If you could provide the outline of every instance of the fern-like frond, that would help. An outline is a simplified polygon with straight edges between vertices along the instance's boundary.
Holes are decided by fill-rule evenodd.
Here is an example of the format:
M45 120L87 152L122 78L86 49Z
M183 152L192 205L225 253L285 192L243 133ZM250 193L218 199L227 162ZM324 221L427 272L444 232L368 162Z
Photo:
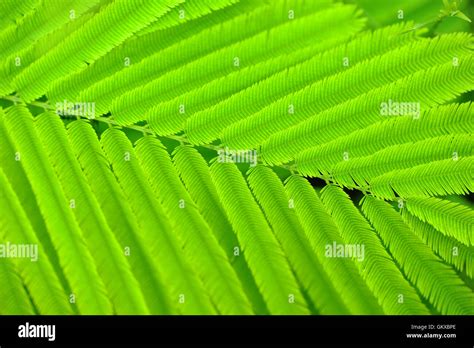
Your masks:
M30 101L45 94L52 81L65 75L87 67L86 62L91 62L110 51L113 47L120 44L126 39L164 14L172 7L183 0L169 0L157 2L152 0L141 1L140 7L127 0L116 0L107 6L83 26L80 30L73 33L62 43L49 52L17 76L13 83L16 89L25 101ZM90 41L91 37L100 37L101 40Z
M449 100L462 93L471 89L474 76L474 60L472 56L466 58L463 64L457 67L453 66L452 62L435 66L429 69L420 71L412 75L361 95L355 98L326 110L288 129L272 135L262 146L261 150L263 158L267 161L278 163L288 161L302 151L335 139L371 125L386 118L381 111L381 105L391 100L402 101L410 100L419 105L421 110L434 106ZM317 175L314 168L305 164L301 164L297 161L299 171L305 175ZM270 157L269 153L273 152L274 156Z
M430 314L422 302L415 289L405 277L381 241L372 227L342 189L332 185L327 185L321 192L321 199L331 214L342 236L347 243L364 246L366 257L361 262L357 262L361 274L381 304L386 314ZM401 294L404 302L399 302Z
M409 280L415 284L422 295L431 302L438 311L443 314L474 314L474 294L462 281L452 269L441 261L423 241L406 225L401 216L387 203L369 196L365 196L362 202L362 209L375 228L383 241L388 247L394 258L398 261Z
M49 0L47 1L41 1L39 5L35 10L28 13L25 17L21 18L17 24L9 27L4 31L0 33L0 60L6 59L9 56L18 52L27 47L43 36L53 31L74 18L70 18L72 14L79 16L99 2L99 0L84 0L79 2L72 0ZM19 55L20 60L23 58Z
M96 109L99 114L105 113L110 110L111 102L122 94L132 89L143 85L181 66L213 52L265 32L273 27L290 21L288 11L292 9L296 13L300 13L304 16L319 10L321 4L327 4L327 0L321 0L306 2L291 0L290 4L285 0L277 0L273 3L258 7L249 13L242 14L223 23L217 24L193 36L144 59L139 63L119 72L81 92L78 96L79 100L92 100L96 102ZM239 52L235 51L225 58L229 68L234 67L234 60Z
M331 169L331 174L334 181L341 185L352 187L354 184L360 187L365 186L375 177L391 171L409 168L414 166L444 159L453 158L453 155L461 157L473 155L473 140L471 136L463 134L464 135L448 135L434 138L430 138L414 143L409 143L391 146L379 151L374 154L369 156L352 158L348 156L348 160L340 162Z
M191 314L214 314L215 310L202 284L195 274L182 249L177 236L173 233L173 229L166 216L162 207L153 193L146 176L139 164L132 146L125 134L118 129L110 128L103 133L101 139L102 146L118 180L137 217L143 238L150 252L159 260L159 264L167 266L158 268L164 284L169 285L168 296L168 302L182 313Z
M0 93L7 95L13 93L15 89L13 82L18 75L51 50L63 42L70 35L75 31L80 29L83 25L93 17L95 13L92 10L98 6L98 4L73 20L71 19L53 31L39 38L20 51L18 51L11 55L0 64Z
M146 33L171 28L196 19L227 7L239 3L240 0L186 0L171 9L160 21L154 22L139 32L139 36Z
M194 35L207 28L211 19L218 20L225 20L255 7L260 6L259 2L252 1L253 5L249 5L250 0L242 0L237 4L198 19L183 23L198 13L180 12L182 4L174 8L159 20L137 32L135 36L130 37L119 46L114 47L108 54L99 58L85 69L63 77L53 82L48 89L48 99L54 102L59 102L63 100L76 100L81 91L131 65L137 64L146 57L150 56ZM220 5L231 4L231 0L223 0L211 3L209 8L200 7L203 11ZM172 22L180 25L165 29L158 29L157 26L165 25Z
M173 153L173 158L174 164L187 190L221 246L227 255L243 286L245 292L253 307L256 314L268 314L265 302L256 284L245 258L240 256L240 253L236 253L235 248L239 246L238 240L227 217L218 195L217 190L212 180L210 171L207 163L200 153L194 148L184 145L177 146Z
M268 105L289 94L294 93L315 82L342 71L345 69L342 59L347 56L351 56L351 64L355 65L365 60L385 52L405 43L410 42L416 38L413 32L409 34L400 34L406 29L406 25L397 25L363 35L346 44L338 46L326 52L322 53L303 63L274 75L267 79L246 89L217 104L190 117L185 128L190 140L196 143L202 143L209 142L220 137L225 128L256 113ZM281 115L288 115L288 105L287 105Z
M473 191L474 187L473 172L474 174L474 156L460 158L459 160L451 159L442 160L420 165L410 168L392 171L374 178L370 184L370 189L373 194L384 199L395 199L395 193L402 198L421 196L441 196L449 194L458 194L462 195Z
M249 171L247 180L257 200L260 204L288 260L298 280L314 307L322 314L346 313L346 307L322 266L313 250L296 214L285 192L284 187L277 175L270 169L259 165Z
M404 209L402 212L402 216L404 220L419 237L441 258L447 263L453 265L459 272L465 272L469 277L474 278L474 248L471 246L467 246L461 243L456 239L449 236L445 235L437 230L431 225L429 223L425 223Z
M377 302L377 300L364 282L356 266L351 259L345 258L331 257L327 252L328 248L333 248L334 242L337 245L343 245L344 241L341 237L338 229L333 220L312 187L304 178L297 176L292 176L287 180L286 187L287 194L294 206L294 207L313 249L329 277L342 298L349 312L355 314L382 313L382 309Z
M244 148L257 146L270 136L279 138L275 133L302 122L312 116L361 95L366 94L379 92L378 97L395 100L408 100L420 103L425 106L425 98L414 93L420 74L431 71L435 78L443 74L444 70L442 67L445 63L452 71L458 67L453 66L453 56L457 56L466 65L464 70L460 66L459 73L454 80L459 86L465 88L458 93L472 88L472 81L460 73L472 68L472 37L468 34L449 34L432 39L421 40L393 50L357 65L343 72L316 83L294 94L289 95L272 104L253 116L227 128L222 135L223 143L234 148ZM392 86L389 91L391 95L383 95L385 86ZM293 113L288 112L289 105L293 105ZM439 86L435 86L437 93L442 91ZM271 159L267 145L266 156ZM376 110L380 112L380 105L383 99L378 104ZM250 131L251 127L258 131ZM428 79L432 76L424 76ZM404 87L408 83L410 87Z
M427 198L411 198L406 201L406 206L409 212L416 216L421 220L428 223L446 236L452 237L469 246L472 246L474 241L474 211L466 206L449 201L433 197Z
M327 173L331 171L334 165L344 160L344 153L348 154L348 158L367 156L393 145L419 141L426 139L452 134L469 134L474 133L474 124L468 121L474 116L474 110L472 102L462 104L448 104L432 108L421 114L419 118L415 118L411 115L396 117L385 119L365 128L332 140L299 153L295 157L300 168L312 168L322 173Z
M88 8L78 8L69 2L71 9L63 10L60 14L58 25L51 28L52 31L39 36L34 40L28 40L28 45L22 49L10 54L0 66L0 94L8 95L14 92L13 80L24 70L51 50L68 38L74 31L78 30L98 12L100 8L113 0L101 0L93 2L89 1L83 4L91 3Z
M68 125L68 135L71 146L87 178L89 184L100 206L102 212L121 247L123 255L127 255L132 271L140 286L150 312L155 313L171 313L168 295L164 290L165 286L158 270L159 266L154 254L148 249L148 245L142 235L137 219L115 177L103 152L94 129L85 121L81 120L73 122Z
M188 193L183 186L168 153L159 140L153 137L144 137L137 142L135 149L138 159L150 182L156 195L160 200L181 242L182 247L192 267L200 277L205 287L211 296L216 307L221 314L251 314L252 312L249 301L243 293L242 286L230 264L225 253L219 245L217 240L213 235L208 225L198 212L197 208Z
M7 29L11 25L15 24L20 18L34 9L40 2L40 0L26 0L19 2L16 0L5 0L0 3L0 28L0 32L3 28Z
M1 240L5 243L10 243L16 246L22 245L36 250L35 255L31 254L30 258L26 257L20 257L13 259L17 270L26 286L35 306L41 314L72 314L73 312L70 304L62 286L42 248L16 195L8 180L0 168L0 187L2 187L0 199L0 209L2 213L0 216L0 234ZM8 244L4 244L4 248L8 248ZM4 262L3 258L0 262Z
M331 34L324 30L335 21L346 22L351 29L350 33L361 29L363 22L358 18L359 14L353 6L335 6L322 11L314 11L283 23L268 30L224 48L155 79L144 86L130 91L115 99L111 106L111 112L120 124L130 124L142 120L146 112L158 102L169 100L215 79L234 72L246 66L250 66L279 55L302 48L312 43L329 39Z
M196 12L190 13L185 11L184 16L186 18L179 18L179 14L183 17L179 10L183 9L183 5L189 6L189 0L177 7L176 6L174 14L170 13L168 16L172 16L176 17L176 13L178 14L179 22L173 28L173 33L178 32L182 29L194 35L218 23L223 23L244 13L248 13L260 7L268 5L268 0L219 0L215 1L207 0L203 1L215 12L210 13L210 15L201 16L201 13ZM142 36L147 35L152 32L158 32L157 28L161 25L157 23L153 23L153 24L137 33L138 36ZM192 4L193 8L197 3L200 7L203 2L198 0L191 0L196 4ZM229 6L216 10L220 5L225 6L227 3ZM331 0L326 0L326 5L330 4ZM320 1L321 6L324 6L324 2ZM164 32L167 31L168 27L166 30L160 30Z
M237 243L237 239L227 218L218 196L216 188L213 183L207 163L200 153L194 148L182 145L176 148L173 153L173 158L175 166L180 176L193 200L199 208L203 217L211 228L217 239L230 257L233 248Z
M20 106L15 106L8 109L4 118L7 130L14 142L17 150L21 155L21 162L37 199L38 204L51 237L52 242L58 253L60 263L75 298L75 303L80 313L85 314L111 314L113 311L103 283L97 272L93 258L87 248L79 227L70 208L69 202L56 178L55 172L43 148L33 123L33 118L26 107ZM63 294L67 299L72 294Z
M461 0L400 0L398 12L388 13L399 5L371 5L365 0L0 0L0 242L38 246L38 261L0 255L0 283L0 310L0 314L90 314L227 315L374 314L403 315L451 314L474 315L473 273L474 239L472 193L474 189L473 121L474 37L468 29L469 14Z
M2 301L2 305L0 308L0 315L16 315L20 314L25 315L31 315L36 314L31 302L31 301L19 275L18 274L14 264L8 259L2 259L0 263L0 281L2 285L0 288L0 294Z
M306 46L250 66L245 66L241 69L205 84L201 87L180 95L169 101L162 102L148 110L144 117L155 132L165 135L178 132L184 128L186 120L196 113L209 108L232 97L236 94L244 93L249 89L267 83L267 79L272 79L275 74L279 75L283 71L309 59L329 48L348 40L361 28L362 22L354 17L352 20L343 20L341 25L328 27L324 31L324 37L307 44ZM185 113L179 113L181 104L185 106ZM315 21L311 25L316 25ZM358 21L360 25L356 26Z
M112 303L117 314L145 314L149 313L139 286L132 273L123 251L112 232L88 183L73 152L63 123L57 114L50 112L37 116L35 123L36 129L51 163L52 163L59 181L67 198L71 202L70 206L75 216L91 254L96 262L98 271L103 280Z
M221 201L240 243L241 252L246 259L250 269L261 292L266 302L270 314L308 314L307 304L280 246L259 207L255 201L242 175L234 163L223 163L216 161L210 166L211 174Z
M3 109L0 109L0 150L0 158L1 168L14 190L15 193L21 203L22 208L28 217L28 219L36 235L42 246L46 256L50 261L65 291L71 293L69 285L64 276L63 272L59 263L58 254L53 245L41 212L38 206L37 198L32 189L32 187L21 163L21 153L17 151L14 144L6 130L4 122L4 114Z

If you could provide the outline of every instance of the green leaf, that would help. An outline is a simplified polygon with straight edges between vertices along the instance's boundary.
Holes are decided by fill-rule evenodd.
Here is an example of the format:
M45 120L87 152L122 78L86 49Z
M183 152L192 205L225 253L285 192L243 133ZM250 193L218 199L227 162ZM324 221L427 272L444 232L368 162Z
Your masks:
M14 190L15 194L21 203L21 206L28 218L30 224L43 248L45 255L51 263L63 287L68 293L72 293L60 265L57 251L55 249L41 212L38 205L37 199L28 178L22 165L21 158L22 154L17 149L6 130L4 122L4 112L0 108L0 147L3 151L0 151L0 158L1 168Z
M116 0L101 11L83 26L80 31L76 31L63 42L18 75L13 84L25 101L31 101L45 94L52 81L59 77L86 68L86 62L91 62L110 51L115 46L120 44L126 39L158 18L168 11L170 6L174 6L183 0L168 0L160 2L149 0L142 1L139 7L127 0ZM91 41L90 38L101 36L101 40Z
M119 243L123 253L129 261L133 273L140 286L149 309L151 313L170 313L172 307L169 302L163 281L159 273L159 264L142 235L137 218L133 211L113 173L97 138L95 131L87 121L80 120L68 124L68 135L71 146L86 176L91 189L95 196L102 212Z
M248 88L215 105L193 115L186 123L185 130L190 140L194 143L202 143L209 142L220 137L225 128L253 115L258 115L257 112L265 110L264 107L271 107L273 103L288 95L301 91L307 86L332 75L337 75L347 68L343 66L343 57L351 57L350 64L355 65L365 60L392 49L397 46L414 40L416 36L412 33L406 34L400 34L405 29L405 25L396 25L370 33L366 33L346 44L340 45L323 53L317 55L307 61L276 74L263 81ZM277 114L288 114L288 104Z
M294 95L290 95L269 107L263 112L228 128L223 135L223 142L231 147L239 148L252 147L261 144L262 156L267 163L276 164L288 162L303 150L319 145L368 126L376 122L399 114L384 113L384 106L392 101L412 103L413 111L421 113L428 108L442 103L472 88L472 69L474 62L470 48L472 44L472 36L465 34L452 34L429 40L418 41L365 62L329 79L321 81ZM294 105L295 113L286 117L279 117L289 104ZM453 56L458 56L464 64L453 66ZM256 132L248 132L247 127L255 126L255 120L260 127Z
M464 157L457 160L449 159L432 162L401 170L395 170L379 176L373 179L370 184L370 191L377 196L386 199L394 199L396 194L402 198L422 196L440 196L450 194L464 194L473 191L474 187L473 175L474 169L474 156L469 157Z
M211 53L180 68L169 72L144 85L123 94L113 101L110 110L120 124L130 124L142 120L146 112L152 108L157 102L169 100L215 79L272 58L276 55L288 53L305 47L315 42L328 41L332 39L331 32L323 31L323 29L335 21L347 22L348 32L347 37L361 29L363 22L358 18L359 14L353 6L336 6L321 11L313 10L292 20L287 20L267 31L263 31L255 35Z
M97 112L101 114L109 112L113 100L129 90L146 84L166 73L206 55L266 31L275 26L289 21L286 0L277 0L273 5L263 1L263 6L258 6L248 13L243 13L222 23L218 23L162 51L157 52L138 63L88 88L80 93L78 97L79 100L94 100L97 105ZM294 2L292 7L296 13L300 12L306 15L317 11L329 1L327 0L318 0L309 2ZM229 65L232 66L235 53L228 57Z
M330 257L333 255L328 253L328 249L332 249L334 245L344 245L344 241L335 220L330 214L315 191L305 179L299 176L293 175L286 181L286 189L288 196L294 204L294 207L314 251L327 273L346 306L350 314L382 314L382 309L369 288L364 282L355 264L350 258Z
M421 239L413 233L409 226L405 224L401 216L387 203L367 195L362 202L362 210L375 228L383 241L388 247L393 256L401 266L408 279L415 284L422 295L432 303L441 314L449 314L454 315L461 314L472 315L474 311L474 295L451 268L443 263Z
M252 314L250 304L243 292L242 286L230 264L224 251L219 245L217 240L213 235L209 227L198 211L192 199L184 188L169 156L162 144L155 138L147 136L141 139L136 143L135 150L139 161L147 176L156 195L160 200L172 224L173 228L181 242L182 248L194 270L200 277L205 288L209 293L220 314Z
M456 11L455 15L454 16L459 18L465 21L470 23L472 22L470 18L462 12L460 11Z
M73 313L68 297L43 250L13 189L3 171L0 168L0 187L2 187L0 199L0 209L2 213L0 217L0 237L4 248L8 248L7 245L11 245L17 248L26 247L30 254L25 257L12 258L12 263L23 280L35 306L41 314L52 314L61 315ZM19 295L13 293L15 297L18 295L17 308L9 314L26 314L31 311L29 301L25 299L25 294L23 289L18 289ZM10 262L2 257L0 263L5 263L4 267L5 275L12 282L11 288L19 287L14 274L10 274Z
M55 175L53 166L49 161L34 127L33 117L24 106L15 106L8 109L4 118L7 130L15 143L15 147L21 155L21 162L37 199L39 207L51 237L54 246L58 253L60 264L74 294L76 306L81 314L113 314L112 306L106 295L104 284L98 274L94 260L86 246L83 236L67 199ZM68 299L70 294L64 294Z
M447 263L452 265L461 272L465 272L469 277L473 278L474 274L474 247L469 247L461 243L456 239L445 235L437 230L431 225L429 223L425 223L410 213L406 209L402 211L402 216L404 220L419 237L441 258Z
M361 187L366 186L375 177L388 172L412 167L440 160L451 159L455 156L463 157L473 155L472 138L470 135L448 135L434 138L430 138L417 142L391 146L377 152L369 156L352 158L349 151L349 157L347 161L340 162L331 169L331 173L333 180L341 185L352 187L355 185Z
M15 0L5 0L0 3L0 28L8 28L7 24L8 25L13 25L20 17L34 9L39 4L40 0L26 0L19 2Z
M240 252L236 253L236 247L240 249L238 240L227 217L226 213L221 203L215 186L212 180L210 171L207 163L200 153L194 148L183 145L176 147L173 153L173 158L174 164L187 190L221 246L226 253L244 288L244 290L248 298L252 303L256 314L268 314L265 302L256 284L245 258L240 256Z
M266 302L270 314L309 314L306 302L295 279L285 256L259 207L255 201L241 174L233 163L222 163L215 161L210 168L212 177L215 184L221 201L240 242L241 250L254 276L256 282ZM294 303L290 302L294 297Z
M13 263L8 259L2 259L0 263L0 281L4 284L0 288L0 294L2 301L2 305L0 309L0 313L3 315L31 315L35 314L32 304L20 277L17 272Z
M279 84L288 83L288 79L281 79L282 73L286 76L287 70L310 59L326 50L351 38L361 29L363 22L359 19L354 17L347 21L341 18L342 24L335 27L331 26L324 31L324 36L290 52L282 54L252 65L245 65L240 70L235 70L231 73L211 81L186 93L182 93L173 99L164 101L148 109L147 113L143 116L147 121L152 129L159 134L165 135L175 133L184 129L186 120L195 114L201 111L213 112L213 106L224 104L242 94L251 94L255 100L251 104L255 107L269 90L260 87L267 86L270 81L274 81L275 77L280 76ZM297 81L301 83L310 78L309 74L303 75ZM179 112L181 104L186 106L185 114ZM270 91L282 93L284 89ZM315 25L320 22L313 21L310 25ZM259 86L259 93L253 92ZM330 16L330 20L335 20L334 16Z
M419 118L414 118L410 115L384 119L372 125L306 150L296 156L297 163L300 168L310 168L322 173L327 173L331 171L334 165L344 160L344 153L347 152L349 158L368 156L393 145L402 144L452 134L470 134L474 132L474 124L468 121L474 114L473 103L466 103L462 104L448 104L432 108L421 114Z
M45 113L38 116L35 120L35 127L52 164L55 170L58 179L68 200L73 203L71 207L91 254L96 261L98 273L102 277L108 293L117 314L147 314L148 310L137 281L132 274L131 269L101 210L97 201L88 184L84 174L72 151L63 122L62 122L56 113Z
M388 250L378 237L377 234L343 190L333 185L327 185L321 192L321 199L331 214L342 236L346 242L355 245L363 245L366 257L360 262L356 262L362 276L382 306L386 314L429 314L412 284L407 280ZM403 297L403 303L400 302L400 293Z
M0 313L5 314L152 314L157 315L273 314L387 314L392 315L473 314L472 220L473 208L472 104L474 39L469 29L467 2L420 0L398 0L394 2L312 0L82 0L2 0L0 8L0 132L0 242L37 243L40 259L35 263L23 258L0 258ZM362 212L357 208L362 195Z
M320 255L311 248L311 244L305 233L301 224L285 192L283 184L272 170L259 165L249 171L247 180L257 200L260 204L283 250L286 255L296 277L314 306L320 314L347 313L346 306L342 301L336 289L341 290L337 285L333 286L319 259ZM357 304L351 303L351 307L357 307ZM366 307L368 312L371 309Z
M161 205L153 193L148 183L146 175L140 166L134 150L126 135L117 129L111 128L102 134L101 144L119 182L137 217L144 240L151 253L159 260L161 265L158 271L163 281L167 286L168 301L183 314L211 314L215 313L212 303L200 280L194 272L185 255L169 221Z
M137 32L135 36L130 37L119 46L114 47L109 53L99 58L84 70L60 78L52 83L47 94L50 101L57 102L65 100L76 100L81 91L106 78L128 67L126 57L132 66L145 58L159 51L176 44L207 28L210 22L218 22L235 16L240 13L261 5L262 0L241 0L239 3L198 19L184 23L176 11L180 6L174 8L157 21ZM199 13L186 11L186 18L200 14L206 9L200 7ZM220 0L209 5L213 8L217 7L221 2L229 3L228 0ZM165 29L159 29L164 25L171 25L171 23L180 25Z
M88 10L99 2L99 0L85 0L78 2L71 0L48 0L47 2L41 1L37 7L23 18L20 19L16 25L10 26L0 34L0 59L5 59L9 56L18 52L25 48L33 42L53 31L57 28L79 16ZM17 57L22 58L21 53Z
M409 198L406 203L407 210L421 220L430 224L440 232L447 236L452 237L469 246L472 246L474 241L474 211L466 206L445 200L433 197L427 198Z

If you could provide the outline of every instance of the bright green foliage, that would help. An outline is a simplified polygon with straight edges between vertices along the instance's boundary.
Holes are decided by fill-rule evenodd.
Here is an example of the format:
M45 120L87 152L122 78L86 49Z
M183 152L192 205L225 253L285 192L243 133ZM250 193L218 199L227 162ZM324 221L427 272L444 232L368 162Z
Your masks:
M403 26L398 25L366 34L347 44L339 46L320 54L301 64L274 75L260 83L238 93L216 105L204 110L190 118L185 127L190 139L196 143L214 140L219 137L226 127L248 117L249 122L257 117L257 112L267 110L273 107L273 103L278 101L289 94L299 91L303 94L306 86L330 76L335 76L347 69L344 65L344 56L350 56L353 65L403 44L412 41L415 37L414 33L402 34L409 25ZM292 99L280 108L279 115L295 115L289 112L289 105L294 105ZM278 89L274 89L275 84L282 87ZM291 117L280 118L290 120Z
M146 111L157 102L171 99L189 90L200 86L217 78L234 72L246 66L254 65L275 55L279 55L293 51L306 46L315 41L319 43L326 38L331 41L337 33L328 33L322 30L335 20L349 23L345 24L352 30L344 34L348 38L355 28L359 28L363 25L357 18L353 7L348 6L341 8L333 8L323 11L317 11L285 23L273 28L267 32L263 31L253 36L216 51L186 65L180 69L173 70L142 87L137 88L124 94L112 103L111 110L117 117L118 121L126 124L140 121Z
M168 11L170 6L174 6L182 0L170 0L158 2L149 0L141 2L140 6L136 7L134 3L124 0L116 0L105 8L79 30L70 35L68 39L35 62L31 67L21 73L14 81L14 86L20 93L25 101L33 100L46 92L48 84L62 75L67 74L86 67L85 62L91 62L103 55L132 35ZM102 40L96 41L91 45L90 38L94 36L100 36ZM36 83L31 83L32 79Z
M126 198L115 177L107 161L94 131L86 121L79 120L72 123L68 126L68 135L74 152L84 172L110 228L115 234L123 252L129 259L134 275L139 282L151 313L161 312L170 313L169 304L163 290L163 282L159 275L157 262L141 233L137 219L130 206L126 202ZM134 252L126 254L127 249Z
M402 216L406 222L412 229L428 246L434 250L436 254L448 263L452 265L461 272L465 272L469 278L473 278L474 254L474 247L469 247L464 245L454 238L444 235L438 231L431 225L423 222L411 214L404 210Z
M138 284L132 275L131 270L119 245L105 219L80 167L71 149L71 145L68 141L65 127L55 113L44 113L36 118L35 127L52 164L73 212L90 251L98 265L98 271L103 279L115 309L120 314L147 313L145 302L139 290ZM105 250L100 246L107 245Z
M291 271L286 259L262 212L254 199L241 174L233 163L223 163L215 162L211 167L211 174L221 200L239 240L243 254L246 259L265 300L271 314L304 314L308 312L304 298ZM291 302L292 295L295 303Z
M474 294L457 276L453 270L442 262L422 240L412 232L409 226L404 223L402 217L387 203L367 195L362 202L362 209L393 256L403 268L408 279L416 285L421 294L431 302L441 314L474 314Z
M344 186L364 186L368 183L370 186L371 179L388 172L411 167L434 161L446 159L452 159L453 154L461 157L473 155L473 141L470 135L450 135L433 138L428 139L414 143L407 143L391 146L377 152L372 155L368 156L352 158L347 161L343 161L334 166L331 171L334 181Z
M24 211L29 218L29 221L37 236L46 254L54 268L64 288L71 294L69 286L65 278L60 266L57 253L54 248L42 215L38 206L37 200L33 191L30 183L21 164L21 153L16 150L16 145L13 144L5 128L3 115L0 120L0 146L2 150L0 153L2 166L2 170L9 180L11 186L15 188L15 193L19 200ZM3 113L3 110L0 110L0 117Z
M14 263L29 290L30 288L32 300L40 312L47 314L71 314L72 310L70 305L64 295L64 291L48 259L40 259L39 255L43 254L43 250L39 247L34 260L20 259ZM5 227L2 231L2 239L14 244L38 245L39 244L30 223L4 173L0 170L0 181L2 189L2 199L0 208L2 212L0 223ZM18 282L12 278L12 286L14 287ZM19 300L23 300L22 291L17 291L20 293ZM16 311L7 309L11 315ZM6 263L7 270L11 263ZM12 294L8 295L9 299Z
M297 278L313 304L321 314L345 313L345 306L341 301L337 301L338 295L327 276L324 272L316 254L312 251L310 242L306 236L296 214L285 193L283 184L271 170L262 166L258 166L250 170L247 180L255 196L262 207L265 214L272 227L276 237L279 241ZM360 307L369 311L374 308ZM357 308L357 301L353 306Z
M333 221L317 195L308 183L303 179L294 175L288 181L286 186L287 192L302 223L308 238L315 252L325 269L335 287L340 294L350 313L356 314L381 313L381 309L378 305L376 300L362 280L357 270L356 266L352 261L345 258L330 258L326 253L327 246L332 247L333 243L342 244L343 241ZM357 284L354 288L347 284Z
M392 315L473 314L473 209L474 169L473 140L474 41L467 2L419 0L378 1L358 0L2 0L0 10L0 314L193 314L216 315L387 314ZM36 245L39 259L6 253L8 245Z
M87 0L79 2L72 0L49 0L48 2L42 1L39 7L34 11L21 18L17 24L7 27L0 35L0 58L4 59L15 52L20 51L27 47L40 38L46 35L72 19L71 17L79 16L98 3L100 0ZM17 57L22 58L21 54Z
M302 90L284 97L249 118L227 128L222 135L224 144L234 147L254 147L271 135L275 140L284 139L286 143L292 144L293 139L285 136L285 132L273 134L299 123L299 129L315 132L314 118L319 119L318 126L334 121L326 116L325 110L331 113L343 106L358 112L371 108L380 115L379 105L385 100L407 100L411 98L421 103L423 109L435 100L440 101L447 97L440 91L438 81L431 73L435 71L434 66L440 65L436 72L437 77L449 75L449 79L439 82L451 87L450 93L467 90L472 82L473 61L472 53L469 49L473 39L467 34L445 35L432 40L421 40L386 53L348 69L341 73L310 85ZM426 96L416 88L422 83L426 84L431 78L433 85L425 86L425 94L429 90L433 90L433 95ZM466 59L466 64L461 65L457 71L452 62L452 56L458 56L460 60ZM340 133L327 132L320 141ZM356 126L361 127L364 123L358 124L354 122L347 125L348 130ZM255 129L256 124L260 125L259 131L250 133L246 130L251 128ZM286 110L289 117L280 117ZM292 113L288 108L289 104L293 106ZM316 115L307 122L303 122L313 115ZM463 77L456 73L467 73Z
M86 12L78 19L73 21L69 21L47 35L39 38L36 42L32 43L17 54L10 55L10 56L0 63L0 93L5 94L9 94L14 92L13 79L22 72L25 68L29 67L32 63L47 53L61 42L66 37L72 32L79 28L88 20L93 16L93 12Z
M224 103L242 93L248 92L257 86L266 85L276 76L280 75L289 67L305 61L336 43L346 41L356 28L352 22L344 21L345 25L341 25L334 28L330 27L333 32L330 38L323 37L314 43L303 48L265 60L257 64L248 66L212 81L202 86L168 101L163 102L149 109L144 117L149 123L151 128L158 134L164 135L178 132L184 128L186 120L194 114L203 110L210 112L215 109L208 109L221 101ZM185 105L186 109L184 114L179 112L180 105ZM308 73L303 76L308 79ZM282 81L294 81L287 79ZM266 99L262 95L262 100ZM253 101L254 106L257 101Z
M204 17L198 20L194 20L166 30L153 30L154 26L167 21L168 17L176 24L182 23L183 20L173 10L164 15L160 21L154 22L154 24L144 28L137 33L137 36L133 36L126 40L122 45L114 47L108 54L97 59L88 68L70 75L67 75L52 83L48 92L49 99L53 101L60 101L64 99L73 100L77 97L80 91L119 71L128 67L127 62L131 64L135 64L157 51L168 47L176 43L193 35L207 27L210 19L215 17L224 19L235 15L241 10L248 10L249 6L248 2L254 0L242 0L238 4ZM208 11L208 8L200 6L199 11ZM218 3L213 1L212 7ZM189 10L186 15L189 17Z
M191 147L181 145L175 149L173 156L175 166L182 180L194 201L198 207L203 217L211 228L217 239L221 244L224 249L228 251L230 257L232 253L232 249L236 244L237 240L234 234L230 233L232 229L218 196L217 191L212 181L207 163L197 150Z
M0 311L0 314L5 315L13 315L19 313L26 315L36 314L31 303L25 288L14 264L9 260L0 263L0 281L5 285L0 288L0 293L2 300L2 307Z
M240 256L240 247L237 253L235 248L239 245L238 240L226 215L226 213L219 199L216 188L212 180L210 171L206 161L196 149L182 145L175 148L173 159L175 166L190 195L196 204L200 212L207 223L232 264L238 276L249 299L254 307L256 313L267 314L265 303L257 287L249 269L245 258Z
M116 129L109 129L102 135L101 141L102 146L127 197L131 202L139 223L145 241L153 256L158 258L161 263L166 263L167 267L160 270L164 284L169 284L169 302L175 304L183 294L185 302L181 304L185 313L202 313L207 314L214 313L214 309L201 283L193 271L181 248L179 239L173 232L172 226L167 219L162 206L153 194L152 189L147 182L147 178L139 164L133 148L125 134Z
M20 2L13 0L3 0L0 6L0 27L4 28L8 25L13 25L17 21L25 14L29 13L33 8L39 4L40 0L27 0Z
M267 3L262 6L257 2L257 7L249 13L243 13L222 23L217 24L189 38L169 47L165 50L150 56L133 66L105 79L81 92L77 98L84 100L96 100L98 113L102 114L110 110L110 105L113 100L131 89L145 84L161 76L170 70L175 70L179 65L183 66L201 57L220 52L220 49L229 49L236 48L228 53L225 62L219 61L220 65L226 63L228 69L239 68L234 65L235 58L240 58L238 42L252 39L254 44L259 44L259 37L266 37L266 30L289 22L288 13L288 5L286 0L277 0L275 5ZM322 4L327 4L328 0L322 0L307 2L293 1L292 5L293 11L306 14L318 11ZM254 46L244 51L251 57ZM242 29L237 32L236 28Z
M30 299L24 287L20 277L12 262L8 260L0 263L0 279L2 284L6 284L0 289L0 296L2 296L2 309L0 310L0 314L5 315L21 313L25 315L29 315L36 314L32 304L30 303Z
M423 221L428 222L445 235L452 237L469 246L472 246L474 242L474 212L466 206L433 197L428 198L411 198L407 200L406 205L408 210Z
M381 150L395 145L409 143L451 134L470 134L474 132L474 124L468 121L474 116L474 109L471 103L463 104L449 104L429 109L417 119L410 116L402 116L385 119L370 126L333 140L313 147L298 154L295 158L300 169L305 168L325 173L330 172L335 164L343 161L344 152L348 152L348 158L359 157L371 155Z
M402 198L406 198L412 196L439 196L453 194L463 195L474 190L474 181L472 175L474 172L474 156L460 158L459 160L449 159L436 161L400 170L395 170L378 176L371 181L370 185L370 189L375 196L390 199L395 199L395 193Z
M278 158L286 162L301 151L366 127L389 116L382 115L380 106L390 100L416 100L422 110L451 99L462 92L470 89L474 75L474 60L471 55L467 56L465 64L458 69L452 66L451 62L424 70L419 70L412 76L399 79L351 99L339 104L335 103L327 109L290 128L272 135L262 146L262 153L268 153L278 152ZM289 118L283 118L279 125L271 126L277 130L290 126L297 122ZM256 136L264 139L268 135L265 130ZM352 117L364 113L364 119ZM323 94L327 93L326 89L321 88L319 93ZM244 144L255 144L252 139ZM300 168L304 174L312 174L301 168ZM344 94L345 90L340 90L338 94ZM281 150L272 150L279 146ZM300 115L295 118L300 120ZM247 133L242 132L243 136Z
M368 286L372 289L387 314L406 314L411 313L424 314L428 314L427 310L421 302L419 297L412 286L405 278L401 270L397 268L397 263L387 251L376 234L374 230L350 200L348 196L341 189L331 185L328 185L322 190L321 195L322 201L330 212L342 236L348 243L364 245L370 258L366 258L362 261L357 263L361 274L367 282ZM399 301L401 293L403 296L403 302Z
M39 208L50 233L53 244L59 255L59 261L69 282L72 292L75 296L77 308L84 314L102 314L111 312L112 307L107 297L103 282L97 273L96 266L90 253L86 247L82 234L71 210L69 202L56 178L52 164L48 160L34 127L32 116L25 107L17 106L8 110L4 117L6 128L15 143L16 148L21 156L21 160L38 202ZM70 294L63 294L67 299Z
M185 22L196 19L229 6L239 3L239 0L189 0L179 4L167 13L162 20L154 22L149 26L138 33L139 35L143 35L144 33L156 31L179 25Z
M181 182L168 154L162 144L156 138L144 137L137 144L135 149L140 162L151 182L156 194L161 200L171 220L173 228L181 239L182 247L200 277L205 287L215 301L216 306L221 314L251 314L250 304L244 294L241 285L224 252L213 235L208 225L198 212L194 203Z

